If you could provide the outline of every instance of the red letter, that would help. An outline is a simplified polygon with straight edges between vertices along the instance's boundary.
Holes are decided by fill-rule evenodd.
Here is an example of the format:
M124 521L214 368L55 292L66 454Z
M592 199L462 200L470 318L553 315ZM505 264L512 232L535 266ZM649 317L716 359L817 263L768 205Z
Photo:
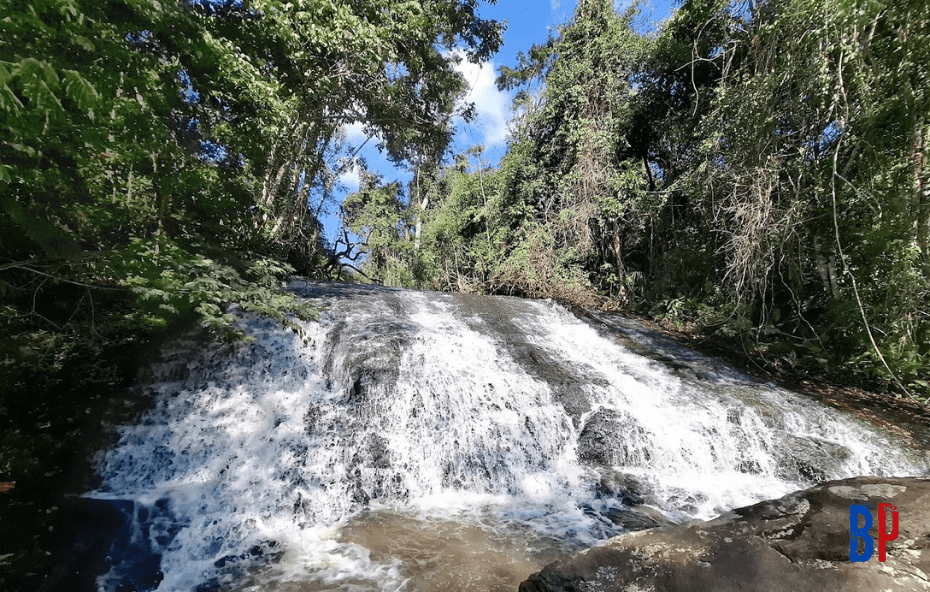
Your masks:
M899 527L897 507L887 503L878 504L878 539L879 561L883 563L886 559L886 543L897 539ZM890 511L892 519L892 527L891 532L886 532L885 523L886 507Z

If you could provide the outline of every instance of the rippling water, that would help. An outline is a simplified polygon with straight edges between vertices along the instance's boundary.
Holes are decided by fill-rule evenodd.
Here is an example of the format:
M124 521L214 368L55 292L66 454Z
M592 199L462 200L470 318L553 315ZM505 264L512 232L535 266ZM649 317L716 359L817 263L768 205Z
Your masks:
M97 580L100 590L282 590L511 590L548 562L627 530L715 515L727 509L778 496L821 480L858 475L925 475L926 459L866 425L803 397L748 378L721 363L651 338L643 327L617 316L593 316L584 322L554 302L418 292L298 281L290 289L325 306L318 322L304 324L301 336L270 320L242 314L241 325L254 339L253 343L209 348L183 342L168 350L145 389L153 405L137 424L119 427L120 443L97 458L102 485L88 497L112 500L132 518L110 552L109 571Z

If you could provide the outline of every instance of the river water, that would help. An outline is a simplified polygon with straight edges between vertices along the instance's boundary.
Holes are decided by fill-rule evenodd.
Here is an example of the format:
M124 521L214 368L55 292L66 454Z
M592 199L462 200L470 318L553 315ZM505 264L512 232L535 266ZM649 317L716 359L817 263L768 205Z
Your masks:
M289 289L324 306L318 322L303 323L300 335L271 320L242 313L239 325L255 340L245 344L213 346L181 341L167 349L140 389L151 401L150 409L134 424L118 427L118 444L96 457L101 486L86 497L110 500L130 518L114 544L97 588L102 591L419 591L510 590L547 563L628 530L715 516L725 510L784 495L822 480L861 475L927 475L927 459L865 423L796 394L751 379L720 362L679 347L620 315L588 314L583 320L555 302L409 291L295 280Z

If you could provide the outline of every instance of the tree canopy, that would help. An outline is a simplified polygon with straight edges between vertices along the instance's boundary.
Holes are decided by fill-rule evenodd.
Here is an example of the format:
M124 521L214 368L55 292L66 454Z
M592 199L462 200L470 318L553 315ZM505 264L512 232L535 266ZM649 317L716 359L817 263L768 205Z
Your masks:
M395 161L444 153L466 84L455 67L459 60L486 60L501 44L501 24L480 17L478 0L290 0L0 0L0 259L0 350L5 370L0 382L0 480L28 474L47 450L22 435L40 424L73 422L79 412L62 391L89 390L120 381L127 369L114 363L119 351L184 318L223 334L230 334L231 305L272 315L285 323L314 312L277 288L290 273L321 274L336 254L321 232L320 215L332 206L333 181L354 156L343 129L359 122Z
M409 285L558 298L586 304L621 305L737 343L763 366L821 373L887 387L902 394L930 393L925 374L930 362L930 174L928 168L930 65L930 8L923 2L764 1L688 0L657 32L636 30L637 6L618 14L609 0L580 0L572 19L546 42L519 56L516 67L501 67L499 86L516 90L514 130L501 165L493 169L464 153L455 164L433 163L431 181L417 189L429 198L410 199L410 211L390 214L395 221L413 216L418 246L400 264L408 267ZM390 264L372 259L370 268Z

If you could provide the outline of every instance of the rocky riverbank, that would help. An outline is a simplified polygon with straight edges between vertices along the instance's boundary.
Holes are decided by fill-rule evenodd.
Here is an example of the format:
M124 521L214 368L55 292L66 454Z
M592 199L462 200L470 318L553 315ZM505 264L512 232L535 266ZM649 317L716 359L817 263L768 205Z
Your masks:
M680 592L753 590L757 592L793 590L821 592L859 590L905 591L930 590L930 479L892 479L861 477L829 482L770 501L731 511L716 519L623 534L571 558L551 564L521 584L519 592L650 592L655 591ZM874 523L869 533L876 542L875 554L867 562L850 562L850 536L849 519L851 503L870 506ZM878 521L875 517L879 503L893 503L899 511L899 534L888 546L886 562L878 561Z

